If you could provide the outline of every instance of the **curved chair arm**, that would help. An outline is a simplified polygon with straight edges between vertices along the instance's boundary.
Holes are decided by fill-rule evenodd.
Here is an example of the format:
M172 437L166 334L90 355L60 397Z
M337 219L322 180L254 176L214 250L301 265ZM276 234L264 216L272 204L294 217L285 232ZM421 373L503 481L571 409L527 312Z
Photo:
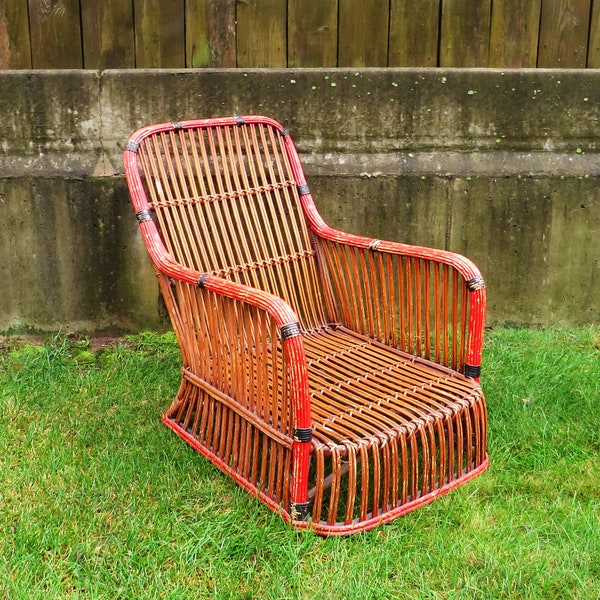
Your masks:
M318 212L307 184L304 172L293 141L287 134L284 140L303 210L315 239L325 285L331 292L328 299L330 312L351 328L383 342L453 368L475 379L479 379L485 322L485 284L477 267L464 256L451 252L374 239L342 232L328 226Z
M272 379L264 385L278 389L278 374L267 374L274 364L281 366L281 389L285 397L274 398L273 403L287 406L280 410L274 405L274 411L289 418L289 422L267 422L274 417L265 414L264 429L278 430L291 441L293 472L290 484L291 520L295 518L296 507L304 507L308 501L308 475L310 463L311 441L307 434L312 426L305 351L298 318L292 308L282 299L270 293L216 276L189 269L173 259L164 246L149 210L144 209L137 212L140 230L157 272L164 294L169 286L168 279L172 280L175 291L164 296L173 300L172 320L180 341L184 362L184 377L198 377L190 371L186 373L186 365L191 367L193 345L198 345L199 331L210 332L206 319L211 317L220 330L221 342L227 341L233 349L237 342L236 337L242 340L246 352L253 355L252 359L236 354L237 364L247 371L244 375L229 378L247 386L250 397L250 386L256 388L257 369L264 377ZM264 323L272 321L277 339L270 339L271 351L253 352L257 344L266 345L266 340L258 341L255 334L259 331L256 318ZM223 312L209 317L191 309L191 303L201 302L206 293L219 300ZM260 420L264 417L242 402L238 411ZM221 369L223 374L231 369L231 364L215 365L219 353L213 352L210 358L214 368ZM247 368L251 363L256 367L252 373ZM231 354L221 353L221 358L227 359Z
M333 296L330 300L333 314L337 314L343 324L372 338L455 369L474 379L479 380L485 320L485 284L477 267L468 259L457 253L381 240L345 233L329 227L318 214L310 197L308 193L302 197L304 209L316 238L324 276L328 279Z

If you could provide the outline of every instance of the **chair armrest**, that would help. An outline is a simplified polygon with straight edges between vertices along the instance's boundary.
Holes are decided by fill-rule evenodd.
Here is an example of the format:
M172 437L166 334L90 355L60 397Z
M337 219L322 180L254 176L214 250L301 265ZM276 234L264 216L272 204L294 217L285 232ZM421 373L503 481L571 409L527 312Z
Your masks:
M169 278L193 288L200 288L237 303L237 307L250 306L269 315L278 328L281 339L281 348L286 377L289 382L287 391L290 402L294 429L305 430L311 428L311 423L306 360L303 341L298 326L298 317L289 305L282 299L269 293L187 268L175 260L166 249L152 216L152 208L148 201L137 165L137 144L144 135L144 131L140 130L136 136L132 137L123 154L127 182L142 237L161 281L161 288L166 297L175 301L174 293L169 293L169 286L163 278ZM183 326L181 306L172 305L171 319L179 336L190 335ZM183 354L185 339L180 339L180 345Z
M243 346L248 354L252 348L264 347L265 340L260 338L261 334L270 338L271 349L269 353L255 353L254 360L245 367L266 370L280 366L283 372L279 376L274 372L266 376L276 382L281 377L285 383L284 391L289 400L291 430L311 428L311 423L306 356L298 318L292 308L282 298L259 289L187 268L174 260L163 247L153 222L141 223L140 229L150 229L144 234L153 238L151 255L156 269L163 276L173 281L176 292L170 294L173 304L170 311L186 364L192 364L190 345L184 341L192 336L197 338L190 341L194 347L210 354L213 364L220 357L225 360L226 353L220 352L227 344L237 344L237 350L241 352ZM229 376L231 380L250 382L261 376L254 373L247 372ZM209 314L208 302L213 304L213 310L218 310L213 319L200 316ZM164 280L161 285L165 299L170 295ZM272 365L258 364L259 356L265 361L271 361ZM220 365L221 369L232 369L233 363ZM198 339L202 331L213 338ZM211 295L212 299L202 297L202 293ZM184 348L188 351L187 357Z
M307 184L303 169L290 136L284 136L303 211L314 238L331 315L340 319L341 323L372 338L410 353L422 356L459 371L472 378L479 379L485 320L485 284L477 267L467 258L451 252L373 239L341 232L328 226L318 212Z
M171 282L164 274L159 277L165 300L172 305L169 309L184 361L183 377L197 378L195 383L209 390L213 397L218 397L244 419L280 444L291 448L293 465L290 489L292 511L307 504L312 432L312 425L306 357L303 338L293 311L279 298L259 290L214 276L201 277L201 286L189 282L196 277L192 272L170 272Z
M345 233L330 227L308 206L309 223L317 241L317 248L327 286L331 291L331 311L338 315L342 324L374 339L457 370L475 379L479 378L485 319L485 284L477 267L462 255L451 252L381 240Z
M236 403L238 414L281 443L291 445L293 465L290 489L292 516L306 505L308 498L308 478L310 465L312 426L306 356L298 318L292 308L281 298L261 290L188 268L174 260L164 246L155 223L145 208L143 218L138 217L141 232L154 265L178 340L184 363L182 377L197 378L212 388L213 395Z

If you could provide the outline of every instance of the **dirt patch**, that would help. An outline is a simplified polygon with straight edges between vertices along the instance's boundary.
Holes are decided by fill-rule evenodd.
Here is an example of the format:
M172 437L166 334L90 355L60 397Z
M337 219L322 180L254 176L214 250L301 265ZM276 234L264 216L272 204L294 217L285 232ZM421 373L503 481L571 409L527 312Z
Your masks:
M128 345L126 338L122 335L95 335L89 336L74 334L68 334L63 338L75 346L85 347L90 351L95 353L119 345ZM13 335L0 335L0 353L6 353L25 345L43 346L51 340L57 340L61 339L54 334L17 334Z

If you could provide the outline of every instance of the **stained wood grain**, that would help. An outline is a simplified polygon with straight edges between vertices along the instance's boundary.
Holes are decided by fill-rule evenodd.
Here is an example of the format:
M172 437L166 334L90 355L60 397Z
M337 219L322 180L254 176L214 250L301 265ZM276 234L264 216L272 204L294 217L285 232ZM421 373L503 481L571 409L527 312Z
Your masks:
M121 0L81 0L81 14L83 45L83 58L84 68L98 69L111 68L135 68L134 31L133 8L132 3Z
M487 67L489 58L491 5L491 0L443 0L440 47L440 67Z
M390 6L390 32L388 66L411 67L421 66L426 67L435 67L438 63L438 45L440 5L439 0L433 0L416 3L412 0L392 0Z
M31 51L28 20L28 11L27 4L21 0L0 0L0 69L26 69L31 68Z
M214 68L291 67L393 67L600 68L600 0L382 0L0 0L0 69L58 68L171 68L194 67Z
M288 5L288 67L335 67L337 63L337 28L338 0L321 0L317 3L312 0L289 0Z
M164 68L181 68L185 66L185 0L134 0L135 29L135 55L136 67L147 68L159 67Z
M536 66L537 62L538 38L542 0L493 0L492 9L489 67L532 68Z
M549 68L555 67L568 68L584 68L587 62L588 32L589 34L591 0L544 0L541 13L539 53L537 66Z
M363 67L382 67L387 66L389 14L389 0L339 0L339 15L338 66Z
M600 68L600 0L594 0L591 18L588 51L587 68Z
M186 0L185 11L186 67L204 67L227 68L236 67L236 0Z
M237 67L287 67L287 0L237 0Z

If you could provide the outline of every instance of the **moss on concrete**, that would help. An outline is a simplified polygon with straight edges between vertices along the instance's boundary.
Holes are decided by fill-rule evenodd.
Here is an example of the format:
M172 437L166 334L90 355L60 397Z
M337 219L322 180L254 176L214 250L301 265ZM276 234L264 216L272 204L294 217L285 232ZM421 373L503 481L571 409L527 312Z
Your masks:
M282 121L293 135L304 158L311 188L326 220L339 228L418 244L444 247L464 253L480 265L489 286L489 323L549 324L597 322L600 318L600 211L597 124L600 119L600 72L592 70L372 69L306 69L286 70L13 71L0 72L0 222L5 228L0 240L2 292L0 296L0 330L26 325L39 329L163 328L164 322L152 269L139 238L122 173L121 151L133 129L152 122L237 114L263 113Z

